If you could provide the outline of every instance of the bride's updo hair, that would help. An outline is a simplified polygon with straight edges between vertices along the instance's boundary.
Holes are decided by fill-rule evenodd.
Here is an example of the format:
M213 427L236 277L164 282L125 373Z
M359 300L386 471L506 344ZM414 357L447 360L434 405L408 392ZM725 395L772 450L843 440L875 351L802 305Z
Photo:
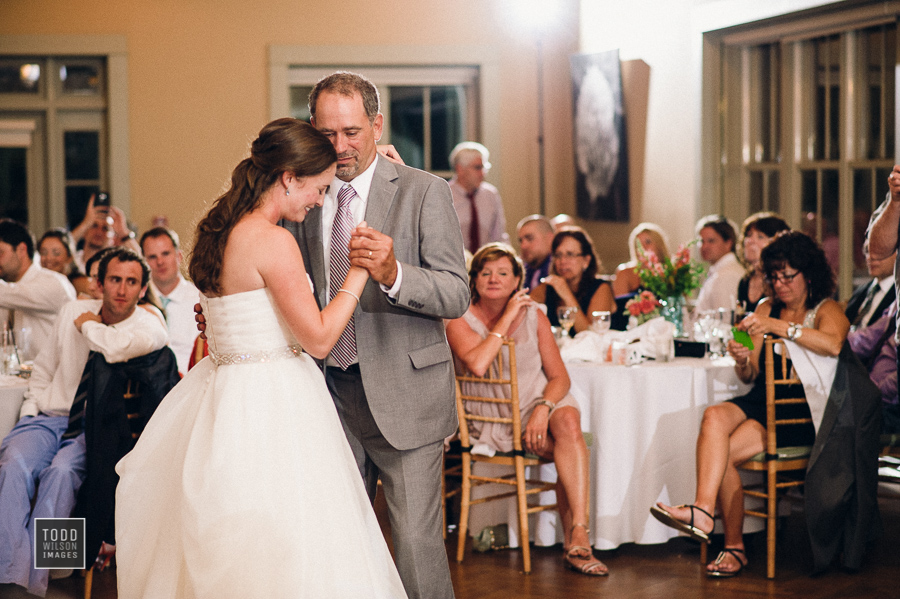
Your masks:
M263 194L280 180L283 173L288 172L300 179L321 174L337 161L336 153L329 139L307 123L291 118L281 118L266 124L251 145L249 157L241 161L232 173L230 189L217 199L207 214L198 224L194 248L190 259L189 272L195 285L205 294L220 294L220 280L224 251L229 234L240 219L260 206Z

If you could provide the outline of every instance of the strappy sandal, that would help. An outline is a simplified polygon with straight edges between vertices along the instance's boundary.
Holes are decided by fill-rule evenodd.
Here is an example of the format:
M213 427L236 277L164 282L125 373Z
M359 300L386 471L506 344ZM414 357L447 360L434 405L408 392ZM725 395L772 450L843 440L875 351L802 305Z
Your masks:
M747 564L745 551L737 548L729 548L725 547L718 555L713 563L717 566L724 560L727 554L731 554L737 561L739 565L738 570L728 571L714 570L716 571L707 570L707 576L711 578L726 578L738 576ZM744 555L743 560L738 554Z
M564 561L567 568L585 575L598 577L607 576L609 573L607 567L599 560L594 557L591 547L572 545L564 550ZM574 524L570 530L574 530L575 527L579 526L583 527L589 536L590 529L584 524ZM588 555L579 555L584 552Z
M691 509L691 518L689 524L679 520L669 512L655 505L650 508L651 514L660 522L670 527L685 533L694 539L704 543L709 543L709 534L694 525L694 510L697 510L706 515L714 522L714 518L710 513L695 505L681 505L675 507L682 508L686 507Z

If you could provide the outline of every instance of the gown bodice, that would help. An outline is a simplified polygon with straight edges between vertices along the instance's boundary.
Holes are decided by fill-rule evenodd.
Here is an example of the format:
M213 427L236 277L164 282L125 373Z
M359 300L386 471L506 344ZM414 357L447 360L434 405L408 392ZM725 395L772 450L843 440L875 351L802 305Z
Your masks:
M206 333L210 354L214 356L213 361L220 363L235 363L235 361L260 361L267 356L272 357L284 352L297 353L300 349L298 343L287 325L280 316L276 308L273 298L267 287L255 290L217 297L207 297L201 294L200 300L206 320Z

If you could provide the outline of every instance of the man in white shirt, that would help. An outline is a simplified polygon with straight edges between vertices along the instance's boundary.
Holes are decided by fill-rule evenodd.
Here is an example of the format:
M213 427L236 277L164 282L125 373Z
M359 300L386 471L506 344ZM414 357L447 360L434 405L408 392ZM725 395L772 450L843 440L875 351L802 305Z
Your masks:
M15 584L26 588L29 593L44 596L47 586L49 570L32 568L33 518L68 517L74 506L78 490L85 477L85 439L82 424L83 413L75 413L76 395L90 352L101 352L108 362L124 362L162 348L167 343L167 332L162 322L147 311L135 309L139 298L145 293L149 279L149 268L137 254L124 248L115 248L101 260L99 272L103 294L102 300L76 300L63 307L44 348L37 357L18 423L0 444L0 540L0 584Z
M44 268L33 262L34 250L34 239L26 227L14 221L5 219L0 222L0 323L4 323L14 332L20 361L33 360L42 348L50 333L57 315L62 307L76 297L74 288L64 275Z
M714 214L703 218L696 224L696 230L699 237L701 258L709 264L708 276L697 295L696 310L715 310L721 308L733 311L736 305L738 284L746 272L734 253L736 235L734 225L726 218Z
M184 278L181 273L181 265L183 258L177 233L165 227L156 227L144 233L141 238L140 243L143 254L151 270L151 282L158 294L164 308L169 332L170 346L177 357L179 373L186 374L195 339L197 335L194 307L199 301L199 291L192 283Z
M459 220L465 248L474 254L482 245L492 242L500 242L509 243L502 201L496 187L483 180L490 167L489 152L485 146L476 142L463 142L454 147L449 158L455 174L449 183L452 192L454 208Z

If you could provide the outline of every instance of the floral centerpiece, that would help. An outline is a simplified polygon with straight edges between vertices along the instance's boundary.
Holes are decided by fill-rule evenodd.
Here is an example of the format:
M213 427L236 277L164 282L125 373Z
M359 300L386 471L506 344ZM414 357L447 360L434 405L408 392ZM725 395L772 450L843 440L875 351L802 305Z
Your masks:
M645 290L631 299L626 303L625 308L629 315L635 319L637 326L660 315L660 309L662 305L657 297L651 292Z
M639 248L637 271L643 288L651 293L661 301L661 315L676 326L676 336L684 335L682 310L685 296L700 286L702 276L705 270L703 266L691 260L690 249L691 243L687 245L681 245L673 257L659 257L653 252Z

